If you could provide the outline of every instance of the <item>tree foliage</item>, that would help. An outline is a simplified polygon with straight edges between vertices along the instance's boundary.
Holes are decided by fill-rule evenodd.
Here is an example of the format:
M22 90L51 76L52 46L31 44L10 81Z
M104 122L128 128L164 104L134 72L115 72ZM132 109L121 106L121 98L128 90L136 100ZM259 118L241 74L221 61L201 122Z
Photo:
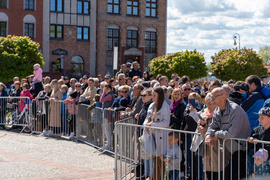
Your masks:
M264 63L266 64L270 64L270 46L263 46L265 47L260 47L259 49L259 53L258 53L262 58Z
M179 76L188 75L191 80L206 76L207 74L207 69L204 57L202 53L198 53L196 49L192 51L188 51L188 50L170 54L152 59L149 64L150 69L151 71L154 75L161 74L166 76L170 78L173 73L178 73Z
M10 81L14 78L12 77L18 76L19 78L23 78L33 73L33 66L35 63L39 63L42 67L44 64L42 55L39 51L39 44L33 41L28 37L16 36L12 36L8 35L10 36L0 38L0 65L1 63L0 70L0 81Z
M220 51L213 56L211 57L213 61L212 66L212 73L218 78L225 81L231 79L244 81L249 75L258 75L259 77L266 74L267 70L264 66L262 58L254 51L251 49L244 48L239 50L238 51L236 47L235 49L224 49Z

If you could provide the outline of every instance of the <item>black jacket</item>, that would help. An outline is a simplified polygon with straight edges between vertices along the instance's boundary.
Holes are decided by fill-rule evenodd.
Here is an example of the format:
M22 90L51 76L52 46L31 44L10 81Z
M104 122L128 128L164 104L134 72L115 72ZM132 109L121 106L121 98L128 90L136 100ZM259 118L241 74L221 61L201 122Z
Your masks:
M178 129L179 131L182 122L183 120L184 113L186 106L183 102L182 104L179 104L176 109L174 113L174 114L171 114L170 119L170 127L173 129ZM170 112L172 113L172 111Z
M243 96L239 93L238 92L235 92L231 93L228 99L233 102L234 102L239 105L240 105L243 100L244 100Z
M133 78L135 76L140 76L138 77L142 78L142 72L139 68L138 70L131 69L129 72L129 77Z
M150 105L153 101L151 100L148 102L143 104L143 106L140 112L140 116L138 120L138 125L143 125L145 118L146 118L148 109Z
M263 130L265 129L261 126L257 126L259 127L254 128L252 132L251 137L255 138L259 140L265 141L270 141L270 132L270 128L266 129L268 130ZM270 156L270 143L270 142L269 143L269 144L264 144L264 145L261 143L257 143L256 146L256 151L257 151L261 148L263 148L267 150ZM254 148L254 144L250 143L249 144L249 150L250 150Z
M38 95L40 91L44 90L43 85L41 82L39 82L35 84L35 88L30 90L30 92L33 96L33 98L37 97L37 95Z
M195 131L197 128L197 122L189 115L190 111L188 107L187 107L184 112L184 115L183 120L181 124L180 130L195 132ZM202 108L203 107L199 106L196 108L197 112L201 110Z
M19 89L15 90L17 89L13 89L11 90L9 95L12 96L19 97L21 92L21 91L20 87Z

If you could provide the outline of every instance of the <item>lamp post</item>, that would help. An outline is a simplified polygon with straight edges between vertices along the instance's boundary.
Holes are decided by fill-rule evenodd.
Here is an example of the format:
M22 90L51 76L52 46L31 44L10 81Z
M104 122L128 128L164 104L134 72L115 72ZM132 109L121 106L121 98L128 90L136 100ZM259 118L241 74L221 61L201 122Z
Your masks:
M236 39L237 39L237 35L238 35L239 41L239 51L240 49L240 35L237 33L236 32L233 36L234 42L234 46L238 45L237 44Z

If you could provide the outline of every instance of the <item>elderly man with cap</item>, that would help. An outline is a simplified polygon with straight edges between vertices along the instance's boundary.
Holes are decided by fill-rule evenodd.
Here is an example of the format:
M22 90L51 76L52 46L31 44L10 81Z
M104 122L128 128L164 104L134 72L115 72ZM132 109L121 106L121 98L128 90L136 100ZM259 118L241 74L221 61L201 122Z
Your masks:
M235 138L246 138L250 135L251 131L249 121L247 116L244 110L240 106L233 102L227 100L226 91L222 88L216 88L211 92L212 100L217 106L213 114L213 120L208 129L205 135L205 144L212 146L213 142L218 139ZM240 154L240 178L244 178L246 176L245 159L245 143L241 143L239 144L235 141L227 140L225 144L224 151L228 150L232 154L230 163L226 166L225 171L225 179L230 179L230 175L231 175L230 171L232 168L232 179L238 179L238 154Z

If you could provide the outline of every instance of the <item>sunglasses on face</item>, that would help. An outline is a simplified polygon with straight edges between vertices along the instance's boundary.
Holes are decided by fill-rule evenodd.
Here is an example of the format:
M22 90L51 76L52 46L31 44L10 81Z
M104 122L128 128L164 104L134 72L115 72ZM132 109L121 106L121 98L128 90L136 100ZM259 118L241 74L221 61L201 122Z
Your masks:
M192 89L190 88L185 88L184 91L190 91Z
M144 94L140 96L144 97L149 96L151 95Z
M74 86L77 87L82 87L80 86Z
M110 78L105 78L103 79L108 80Z
M127 93L129 91L120 91L123 93Z

